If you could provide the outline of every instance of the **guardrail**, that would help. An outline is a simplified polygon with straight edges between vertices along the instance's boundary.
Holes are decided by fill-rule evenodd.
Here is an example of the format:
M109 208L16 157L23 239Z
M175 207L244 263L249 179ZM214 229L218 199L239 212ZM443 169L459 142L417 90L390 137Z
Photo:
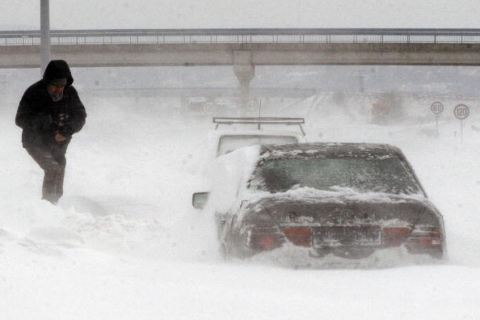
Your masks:
M267 43L352 43L405 43L409 44L418 43L461 43L480 43L480 29L135 29L131 30L125 29L111 29L107 30L51 30L51 45L94 45L117 44L244 44ZM0 31L0 46L19 46L40 45L41 39L41 31Z

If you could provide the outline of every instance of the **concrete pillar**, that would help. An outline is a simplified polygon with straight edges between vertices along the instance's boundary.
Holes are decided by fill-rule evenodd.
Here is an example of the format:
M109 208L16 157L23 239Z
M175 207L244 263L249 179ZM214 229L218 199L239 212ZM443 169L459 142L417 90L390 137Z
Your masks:
M41 15L40 19L41 35L41 76L42 76L50 60L50 48L51 44L50 37L50 33L49 10L49 0L41 0Z
M255 72L255 68L252 62L252 53L249 51L234 51L234 72L236 76L239 81L240 87L240 96L241 106L243 113L246 113L247 107L249 100L249 89L250 81L254 78Z

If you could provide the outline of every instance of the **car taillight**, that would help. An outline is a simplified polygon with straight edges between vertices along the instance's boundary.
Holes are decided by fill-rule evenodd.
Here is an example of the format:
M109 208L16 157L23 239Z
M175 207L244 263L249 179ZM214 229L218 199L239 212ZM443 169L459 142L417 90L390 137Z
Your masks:
M413 231L409 239L408 238L408 243L419 247L425 247L425 248L442 246L443 242L443 236L440 227L434 227L422 226L420 227L416 227Z
M263 236L258 239L259 248L260 247L266 249L272 249L276 247L275 238L274 236Z
M382 230L382 242L385 247L390 247L399 246L405 242L411 234L412 233L412 229L408 227L384 227Z
M420 254L424 253L436 256L443 255L443 245L444 247L442 230L440 227L424 226L417 226L412 232L410 236L406 242L406 246L411 253L416 253Z
M310 247L312 242L312 232L310 227L284 227L286 228L282 228L283 233L286 235L287 239L295 245L299 246Z
M256 227L248 230L246 242L248 247L253 249L260 250L271 250L281 246L284 242L284 238L277 227Z

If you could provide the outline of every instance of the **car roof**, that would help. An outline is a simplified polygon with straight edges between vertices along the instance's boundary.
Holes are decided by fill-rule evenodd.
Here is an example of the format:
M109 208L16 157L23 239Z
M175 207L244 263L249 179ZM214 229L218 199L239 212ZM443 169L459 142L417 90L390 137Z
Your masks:
M386 144L362 143L332 143L321 142L317 143L306 143L282 145L263 145L260 152L261 155L270 155L274 154L278 156L284 155L293 156L333 155L341 155L345 156L349 155L356 156L390 156L394 155L403 156L403 154L399 148Z

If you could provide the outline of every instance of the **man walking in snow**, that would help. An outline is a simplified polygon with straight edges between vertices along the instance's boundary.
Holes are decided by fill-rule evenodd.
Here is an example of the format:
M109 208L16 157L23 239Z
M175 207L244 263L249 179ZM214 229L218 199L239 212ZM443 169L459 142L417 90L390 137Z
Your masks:
M44 171L44 176L42 192L43 198L56 205L63 192L63 185L66 162L65 153L74 133L79 132L85 124L86 112L76 90L72 85L73 79L68 64L62 60L51 60L44 72L43 79L35 83L28 88L20 101L15 121L17 125L23 129L22 138L22 144L29 154L39 165Z

